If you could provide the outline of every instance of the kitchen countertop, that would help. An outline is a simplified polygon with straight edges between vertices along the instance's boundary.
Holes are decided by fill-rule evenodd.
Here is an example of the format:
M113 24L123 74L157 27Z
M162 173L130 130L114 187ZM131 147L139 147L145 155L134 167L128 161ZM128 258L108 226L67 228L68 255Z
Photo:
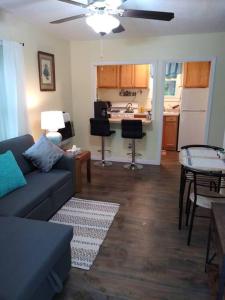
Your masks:
M143 118L127 118L123 117L125 118L113 117L115 118L109 118L109 122L113 124L117 124L121 123L122 119L133 120L142 120L142 122L144 125L151 124L152 122L152 120L150 120Z
M163 112L163 115L166 116L179 116L180 114L180 112L178 111L172 111L170 112L167 111Z

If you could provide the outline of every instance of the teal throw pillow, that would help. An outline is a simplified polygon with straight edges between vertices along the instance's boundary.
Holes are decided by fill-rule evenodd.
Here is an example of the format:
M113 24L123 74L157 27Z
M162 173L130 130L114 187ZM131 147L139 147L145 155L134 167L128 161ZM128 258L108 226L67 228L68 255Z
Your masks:
M37 142L28 149L23 154L27 159L31 160L33 164L43 172L49 172L57 161L63 156L64 152L60 148L49 141L45 135L42 135Z
M9 193L20 187L24 186L27 183L20 168L19 167L12 152L8 151L0 155L0 198Z

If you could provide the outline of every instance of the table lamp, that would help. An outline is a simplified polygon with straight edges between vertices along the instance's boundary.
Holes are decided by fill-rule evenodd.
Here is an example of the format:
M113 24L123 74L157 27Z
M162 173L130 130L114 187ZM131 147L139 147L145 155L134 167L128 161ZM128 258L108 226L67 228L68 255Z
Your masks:
M46 135L47 138L53 143L57 145L61 143L62 139L62 136L57 130L65 127L65 125L62 111L43 111L45 112L41 112L41 129L47 130L48 131Z

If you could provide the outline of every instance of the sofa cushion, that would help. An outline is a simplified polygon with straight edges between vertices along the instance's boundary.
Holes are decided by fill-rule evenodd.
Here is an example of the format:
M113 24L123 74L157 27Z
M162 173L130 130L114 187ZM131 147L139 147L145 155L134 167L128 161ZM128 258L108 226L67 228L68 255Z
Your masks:
M18 165L11 151L9 150L2 154L0 154L0 198L12 191L15 190L20 187L24 186L26 183L26 181L23 174Z
M35 170L35 168L32 163L24 158L23 153L34 144L33 136L29 135L25 135L18 137L14 138L3 141L0 142L0 153L3 153L7 151L7 150L11 150L23 174L26 174L34 170Z
M0 216L14 216L25 217L30 211L36 207L49 196L68 180L71 176L71 172L62 170L55 169L48 173L43 173L37 170L26 175L27 185L1 198L0 212Z
M49 172L52 168L55 163L63 156L64 152L58 147L48 140L46 136L42 135L38 141L28 149L24 152L24 156L28 159L32 161L33 164L43 172Z
M0 217L0 243L1 247L0 264L0 299L5 300L31 300L33 295L44 279L48 277L58 260L60 259L67 249L72 238L72 227L40 221L36 221L11 217L8 218Z

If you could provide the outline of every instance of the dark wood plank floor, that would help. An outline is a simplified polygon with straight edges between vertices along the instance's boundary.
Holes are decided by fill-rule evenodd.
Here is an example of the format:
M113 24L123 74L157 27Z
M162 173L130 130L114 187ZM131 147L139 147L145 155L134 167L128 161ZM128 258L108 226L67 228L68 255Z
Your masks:
M207 281L207 276L204 272L204 265L208 220L196 221L191 246L186 247L187 230L177 231L178 213L179 166L176 153L172 153L163 157L162 166L145 166L144 170L133 172L122 168L122 164L116 163L105 169L93 166L92 171L92 184L87 184L84 179L84 187L82 193L76 196L81 198L120 203L120 209L111 227L94 264L90 271L83 271L75 268L71 270L70 276L65 285L63 293L55 298L55 300L73 300L77 299L88 300L126 300L130 299L147 300L206 300L210 299Z

